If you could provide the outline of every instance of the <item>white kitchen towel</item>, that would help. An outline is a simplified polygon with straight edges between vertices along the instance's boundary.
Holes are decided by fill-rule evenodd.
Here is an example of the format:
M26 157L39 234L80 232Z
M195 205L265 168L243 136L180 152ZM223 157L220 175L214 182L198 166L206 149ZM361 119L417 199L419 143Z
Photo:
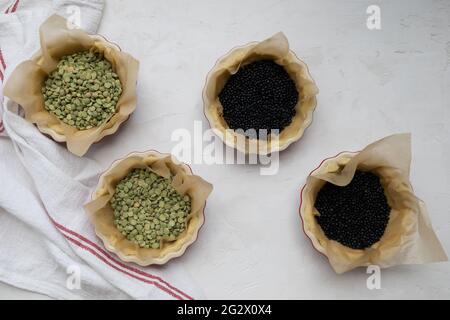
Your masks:
M179 260L174 260L164 266L144 268L122 262L114 255L106 251L97 237L82 207L88 200L102 170L95 161L85 158L78 158L67 151L65 147L40 133L35 126L27 122L16 112L17 106L11 101L2 98L3 122L0 127L5 132L0 138L0 281L22 288L45 294L58 299L183 299L201 298L201 294L195 286ZM38 27L47 17L56 12L66 16L80 9L81 27L94 34L102 17L103 0L71 1L16 0L11 2L0 0L0 48L2 56L0 63L0 82L5 82L16 65L33 54L38 48Z

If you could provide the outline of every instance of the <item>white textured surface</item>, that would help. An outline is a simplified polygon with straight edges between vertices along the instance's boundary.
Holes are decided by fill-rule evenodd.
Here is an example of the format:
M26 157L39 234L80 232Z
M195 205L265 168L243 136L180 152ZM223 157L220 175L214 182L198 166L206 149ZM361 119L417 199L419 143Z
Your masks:
M358 150L377 139L393 133L413 132L412 182L418 195L426 201L436 231L446 250L450 252L450 61L450 3L446 1L404 0L376 2L381 7L382 31L370 31L365 27L366 9L371 1L257 1L187 1L108 0L100 32L138 58L141 62L138 111L115 136L106 139L91 150L87 156L98 160L106 167L114 160L130 152L154 149L168 153L175 144L169 140L173 130L179 128L193 129L193 120L202 120L205 129L207 125L202 113L201 92L206 74L218 58L235 46L266 38L282 30L290 40L291 48L310 66L310 71L320 90L318 106L313 124L302 140L281 154L279 175L269 177L260 176L258 166L222 166L192 165L195 172L214 184L215 189L207 205L205 227L201 230L198 242L189 249L184 257L172 262L185 264L209 298L291 299L300 298L450 298L450 263L421 266L406 266L385 270L382 274L382 289L371 291L366 288L366 270L358 270L339 276L332 271L326 260L313 250L309 241L301 231L298 213L299 191L307 175L324 158L345 150ZM0 285L0 298L19 298L36 296Z

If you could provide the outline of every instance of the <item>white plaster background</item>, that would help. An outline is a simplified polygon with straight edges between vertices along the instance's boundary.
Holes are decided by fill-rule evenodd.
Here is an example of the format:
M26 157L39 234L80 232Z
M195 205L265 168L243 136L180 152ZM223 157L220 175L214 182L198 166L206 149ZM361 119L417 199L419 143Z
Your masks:
M193 129L193 122L200 119L207 128L202 111L201 93L206 75L217 59L235 46L266 38L282 30L290 40L291 48L307 63L320 91L319 100L313 123L302 140L281 154L279 175L273 176L259 176L259 166L211 166L196 164L192 166L195 172L214 184L215 189L208 202L206 213L206 223L197 242L182 259L172 261L186 266L208 298L231 299L364 298L450 298L450 263L416 266L402 266L382 271L382 289L371 291L366 288L366 275L363 269L338 276L331 269L326 260L313 250L309 241L301 232L298 214L299 192L307 175L324 158L345 150L357 150L378 139L393 133L413 132L412 181L417 194L426 201L434 227L448 254L450 246L450 2L425 0L365 1L236 0L220 1L203 0L189 1L108 0L100 32L140 60L139 106L135 114L117 134L96 145L87 156L98 160L106 168L112 161L132 151L152 149L169 152L176 143L169 141L173 130L179 128ZM366 27L366 7L374 3L381 7L382 31L369 31ZM0 284L0 298L41 298L34 294Z

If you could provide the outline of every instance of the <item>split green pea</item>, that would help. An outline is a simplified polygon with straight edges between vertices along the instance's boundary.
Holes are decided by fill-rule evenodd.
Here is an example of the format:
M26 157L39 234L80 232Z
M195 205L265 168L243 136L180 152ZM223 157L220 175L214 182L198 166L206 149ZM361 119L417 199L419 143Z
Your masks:
M134 169L123 179L116 185L116 189L111 201L111 205L114 211L114 222L119 231L131 241L137 244L142 248L160 249L162 238L173 242L186 228L187 217L191 210L191 199L188 195L183 196L178 193L173 187L170 180L157 175L148 169Z
M58 63L56 70L50 73L42 88L45 109L65 123L80 130L85 130L97 127L109 120L116 111L116 106L122 93L122 87L118 76L113 70L111 63L104 58L101 54L89 51L85 51L65 56Z

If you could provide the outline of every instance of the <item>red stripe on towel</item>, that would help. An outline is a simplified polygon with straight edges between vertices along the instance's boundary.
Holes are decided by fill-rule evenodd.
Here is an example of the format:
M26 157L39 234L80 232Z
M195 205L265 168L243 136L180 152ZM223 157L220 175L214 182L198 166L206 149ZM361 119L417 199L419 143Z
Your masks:
M183 298L176 294L172 292L158 283L154 281L150 281L136 276L121 269L116 266L115 266L91 248L72 238L68 236L65 236L68 240L77 246L89 252L94 255L99 259L109 266L133 278L146 283L153 285L176 299L181 300L183 300Z
M5 11L5 14L8 14L13 5L14 4L10 4Z
M1 66L2 66L5 71L6 69L6 64L3 57L2 51L0 48L0 60Z
M5 71L6 69L6 65L4 61L1 49L0 50L0 80L3 84L4 79L4 75L1 69L2 67ZM0 134L4 132L4 127L2 119L0 117Z
M5 14L14 13L17 9L19 2L19 0L17 0L6 9Z
M63 226L55 221L51 218L56 227L69 234L76 237L80 240L92 246L99 252L105 256L105 257L123 268L127 269L140 275L146 277L159 281L171 289L182 295L189 300L193 300L193 298L179 289L173 286L164 280L159 277L145 272L136 268L131 267L115 259L99 246L93 242L79 234Z
M163 284L182 295L188 299L193 300L194 299L179 289L171 285L159 277L153 275L137 269L126 265L115 259L107 253L107 252L91 241L77 233L69 229L55 221L47 212L47 214L52 223L59 229L66 238L70 237L63 232L66 232L76 237L87 244L92 246L91 250L95 252L95 256L104 262L107 259L111 260L106 263L109 265L114 263L123 268L149 278L159 281ZM128 272L119 268L116 266L113 268L120 271L123 273L128 274ZM103 256L102 259L98 256ZM178 296L178 294L173 293L173 294ZM147 281L142 281L148 283L148 279ZM180 298L184 300L183 296ZM97 251L93 250L96 249ZM161 284L158 285L161 286Z
M16 1L10 13L12 13L16 12L17 9L19 4L19 0L16 0Z

